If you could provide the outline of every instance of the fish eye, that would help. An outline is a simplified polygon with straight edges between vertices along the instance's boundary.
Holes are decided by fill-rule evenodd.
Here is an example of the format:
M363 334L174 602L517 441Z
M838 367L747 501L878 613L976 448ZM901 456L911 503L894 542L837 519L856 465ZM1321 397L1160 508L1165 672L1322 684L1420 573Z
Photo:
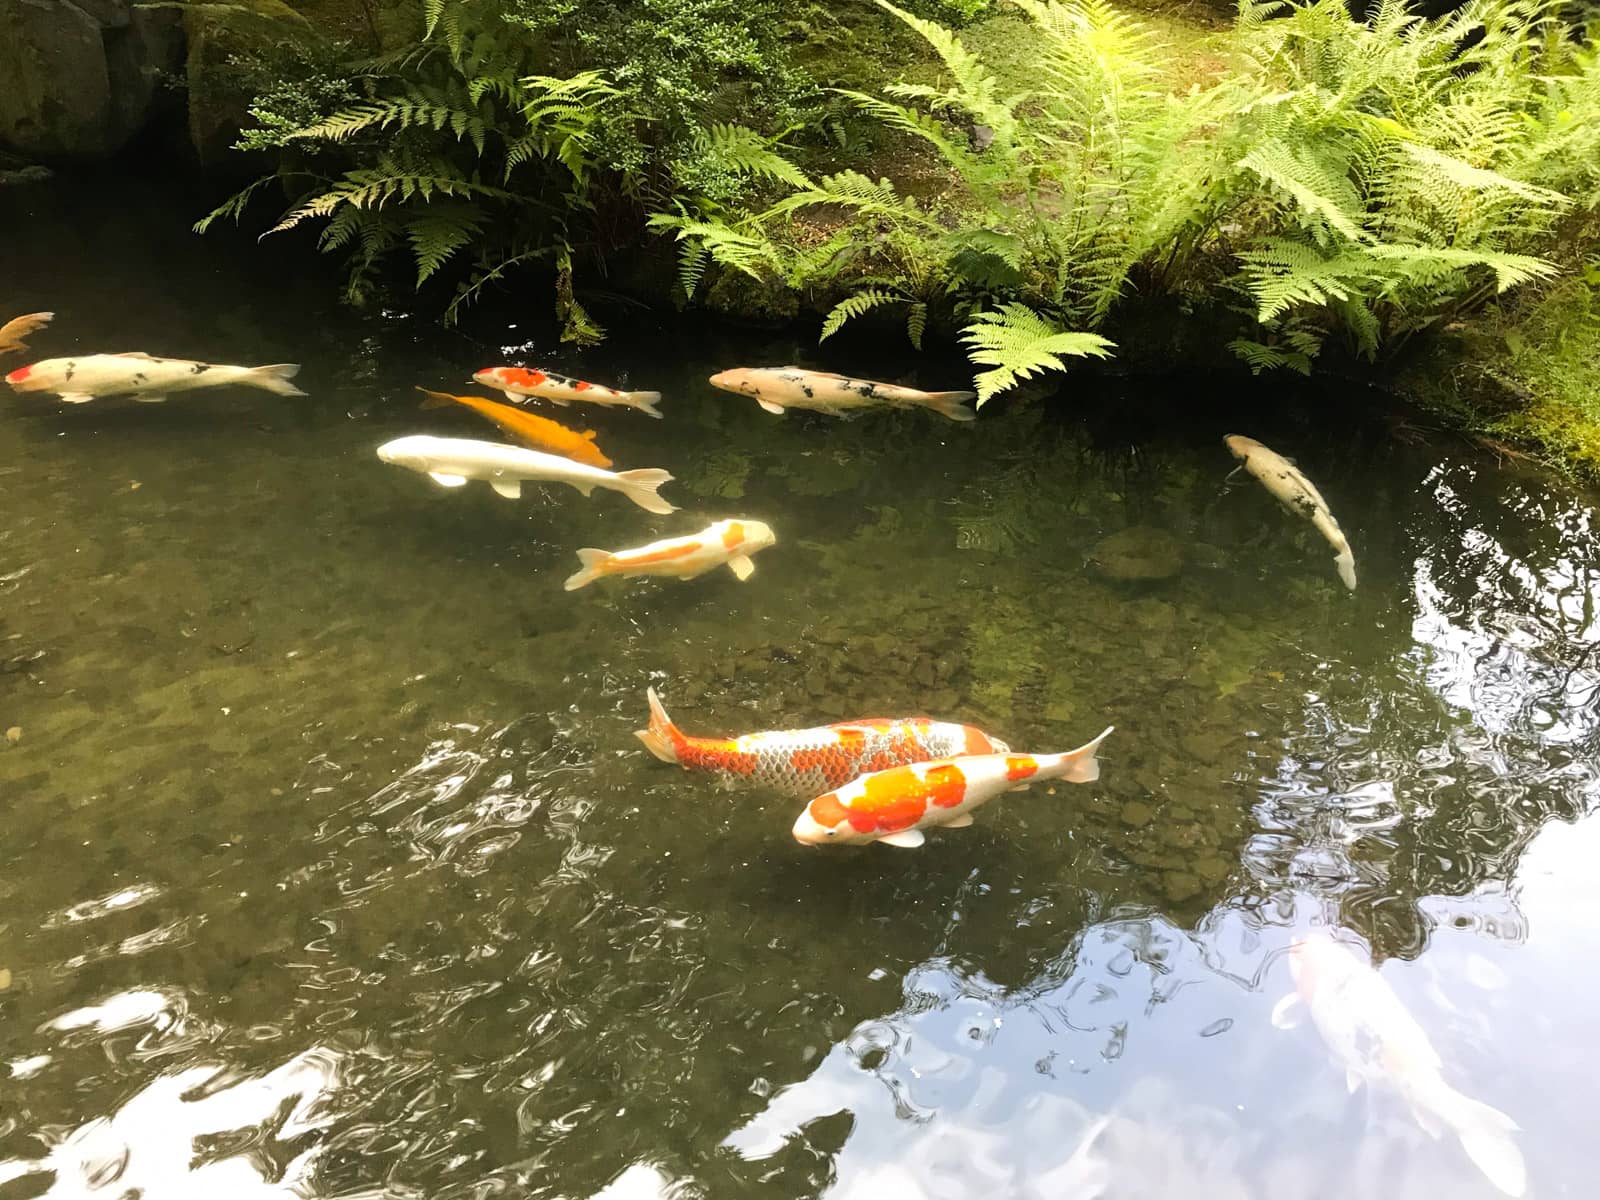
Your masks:
M828 828L826 831L826 836L830 837L834 837L837 832L837 828Z

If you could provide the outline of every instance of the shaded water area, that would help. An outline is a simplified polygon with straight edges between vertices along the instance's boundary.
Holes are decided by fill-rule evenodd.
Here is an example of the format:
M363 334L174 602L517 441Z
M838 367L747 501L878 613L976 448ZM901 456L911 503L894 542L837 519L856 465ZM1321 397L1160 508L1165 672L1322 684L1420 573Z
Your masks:
M607 346L580 354L511 328L455 335L402 316L342 312L325 277L278 253L192 238L184 204L128 190L114 204L68 189L1 196L0 314L56 309L37 354L133 350L238 363L302 361L306 400L228 389L151 405L0 396L0 724L21 734L0 746L0 1073L0 1197L645 1197L1470 1197L1498 1195L1450 1137L1430 1139L1392 1090L1355 1091L1312 1027L1274 1029L1268 1011L1292 986L1285 947L1314 924L1364 944L1439 1052L1448 1082L1516 1120L1532 1196L1588 1196L1599 1052L1591 1011L1600 926L1592 861L1600 849L1600 617L1593 499L1438 434L1412 444L1330 391L1297 398L1283 382L1230 398L1192 382L1073 381L1055 401L997 403L969 426L918 413L777 419L703 381L719 367L796 362L945 388L960 376L904 356L616 314ZM1066 750L1114 723L1099 784L1010 795L920 848L805 849L789 838L798 801L721 789L652 759L634 738L651 682L687 731L712 735L914 711L973 722L1028 750ZM667 419L583 410L618 467L665 466L679 514L651 517L616 495L536 487L513 503L477 484L452 492L375 460L378 443L411 431L492 438L468 413L418 411L414 384L466 392L469 371L510 355L609 383L662 389ZM632 546L729 516L767 520L780 538L747 584L722 571L692 582L614 581L564 594L578 546ZM1225 488L1224 433L1245 432L1300 460L1351 535L1362 586L1346 594L1325 545L1250 480ZM1174 534L1187 561L1166 581L1109 581L1093 563L1101 539L1133 525Z

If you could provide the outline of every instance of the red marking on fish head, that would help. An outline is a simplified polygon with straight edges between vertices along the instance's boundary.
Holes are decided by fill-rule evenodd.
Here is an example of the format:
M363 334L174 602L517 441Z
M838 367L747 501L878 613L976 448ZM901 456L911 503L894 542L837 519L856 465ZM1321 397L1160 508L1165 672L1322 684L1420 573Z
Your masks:
M1036 774L1039 768L1039 764L1034 758L1027 756L1007 756L1006 761L1006 778L1011 781L1017 781L1029 778Z
M829 792L812 800L807 808L811 818L818 824L828 829L835 829L850 818L850 810L841 803L836 793Z
M12 384L20 383L29 377L33 369L33 365L26 365L12 371L6 375L6 382Z
M725 548L732 550L742 543L744 539L744 529L739 521L730 521L722 535L722 540Z
M477 371L472 375L475 381L486 383L500 382L506 372L506 369L497 367L487 367Z

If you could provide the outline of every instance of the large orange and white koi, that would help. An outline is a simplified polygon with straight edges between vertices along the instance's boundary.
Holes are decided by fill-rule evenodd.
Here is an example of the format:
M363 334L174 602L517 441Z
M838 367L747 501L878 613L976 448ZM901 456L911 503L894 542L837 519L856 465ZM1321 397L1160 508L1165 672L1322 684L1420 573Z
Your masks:
M922 717L868 718L811 728L757 732L732 738L697 737L684 734L671 720L653 687L646 692L650 708L650 727L635 734L659 760L680 765L684 770L711 772L727 782L748 782L769 786L795 796L813 795L825 788L837 788L866 773L952 755L1005 753L1007 745L976 727Z
M637 391L627 392L557 374L543 369L502 366L485 368L474 373L473 380L487 387L501 390L512 403L523 403L526 397L539 397L563 407L575 400L610 406L632 407L659 419L664 415L654 406L662 399L659 391Z
M717 522L696 534L660 540L641 547L614 551L586 547L576 551L582 568L566 580L563 588L569 592L586 586L600 578L611 576L662 576L690 580L725 565L740 582L746 581L756 570L751 555L776 543L775 533L761 521L732 519Z
M1036 781L1060 779L1076 783L1092 782L1100 777L1096 749L1113 730L1110 726L1091 742L1065 754L1039 755L1000 753L959 756L899 766L867 774L812 800L796 821L792 832L797 841L805 845L884 843L905 849L924 845L924 830L931 827L962 828L973 824L972 810L1009 791L1027 787Z
M1421 1026L1375 968L1321 931L1291 943L1289 961L1296 988L1273 1009L1272 1023L1279 1028L1293 1027L1295 1006L1303 1002L1321 1036L1345 1071L1347 1088L1352 1092L1362 1083L1391 1087L1409 1105L1421 1128L1434 1137L1447 1130L1456 1136L1467 1155L1495 1187L1509 1196L1520 1197L1526 1189L1526 1166L1512 1135L1519 1127L1502 1112L1453 1088L1442 1076L1442 1061Z

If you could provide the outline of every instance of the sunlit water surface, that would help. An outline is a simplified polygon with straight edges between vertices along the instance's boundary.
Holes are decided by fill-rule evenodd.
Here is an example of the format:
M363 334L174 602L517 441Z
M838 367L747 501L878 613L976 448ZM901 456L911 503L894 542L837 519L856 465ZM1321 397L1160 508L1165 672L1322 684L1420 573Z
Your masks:
M1195 383L1070 383L1056 400L998 404L969 426L921 414L777 419L703 382L715 368L794 361L946 388L960 375L915 361L701 326L687 334L619 309L606 347L581 354L499 321L470 335L337 308L329 281L295 256L192 238L184 202L71 188L5 195L1 314L56 309L38 353L139 350L225 362L303 361L304 400L233 389L158 405L0 397L0 728L0 787L7 825L0 879L0 1195L70 1197L1128 1197L1473 1197L1498 1195L1450 1137L1431 1140L1392 1091L1354 1092L1312 1026L1274 1029L1268 1011L1291 986L1284 948L1313 924L1365 945L1439 1052L1447 1081L1515 1119L1533 1196L1590 1196L1599 1060L1594 1005L1600 660L1593 500L1436 433L1418 444L1355 417L1344 394L1198 395ZM688 731L714 734L919 711L983 724L1020 748L1065 750L1114 722L1100 784L1016 793L919 849L806 850L789 837L796 801L719 790L650 758L634 738L652 681ZM378 443L407 432L494 436L468 413L419 412L414 384L449 389L533 336L530 362L663 393L667 419L583 409L618 466L666 466L680 514L653 518L614 494L540 488L511 503L478 484L451 493L374 459ZM578 547L639 545L728 515L767 520L780 537L750 581L623 582L563 593ZM1328 496L1356 548L1361 590L1344 593L1326 547L1250 481L1227 488L1222 434L1238 430L1294 455ZM1176 578L1140 584L1103 579L1094 547L1128 525L1167 530L1189 548Z

